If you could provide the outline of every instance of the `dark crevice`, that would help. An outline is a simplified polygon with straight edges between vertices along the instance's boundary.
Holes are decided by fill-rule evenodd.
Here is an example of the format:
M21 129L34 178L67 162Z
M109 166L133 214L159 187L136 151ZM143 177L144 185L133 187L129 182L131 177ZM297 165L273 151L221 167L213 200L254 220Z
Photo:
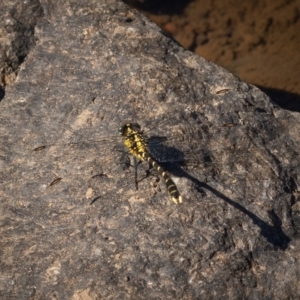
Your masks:
M292 111L300 112L300 95L298 94L279 89L260 86L258 86L266 95L270 97L272 101L282 108Z
M37 0L28 0L30 1L19 2L10 10L9 14L12 21L5 26L5 30L14 37L14 40L11 42L10 49L6 49L6 56L2 62L3 66L4 74L3 73L4 78L9 77L13 73L17 74L20 66L25 60L27 56L31 49L35 46L36 40L34 34L34 30L36 25L38 21L43 15L43 11L40 2ZM4 85L6 84L4 79Z
M4 97L5 95L5 91L0 85L0 103L1 101Z
M176 14L182 14L185 8L193 0L167 0L163 1L159 0L146 0L142 1L134 0L123 0L126 4L131 6L137 9L145 11L154 14L167 14L171 15Z

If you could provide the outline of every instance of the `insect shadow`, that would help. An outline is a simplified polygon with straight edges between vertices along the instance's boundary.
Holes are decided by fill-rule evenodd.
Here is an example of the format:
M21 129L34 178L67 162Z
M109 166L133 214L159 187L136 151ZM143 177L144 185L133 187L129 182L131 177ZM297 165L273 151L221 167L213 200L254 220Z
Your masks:
M200 193L202 197L206 195L205 190L210 192L236 209L240 211L252 220L254 224L260 228L262 236L264 236L268 242L272 244L276 248L283 250L285 250L291 240L282 230L282 221L277 215L274 210L270 210L268 213L274 225L270 225L266 222L240 204L233 200L228 197L219 191L189 174L184 168L184 167L188 161L185 157L184 153L177 149L173 147L169 147L165 145L157 143L155 150L150 147L149 151L154 155L153 153L164 153L165 157L165 162L160 159L160 163L164 170L172 174L177 177L181 177L185 178L189 180L195 185L196 191ZM208 161L211 159L207 155L204 159ZM167 159L173 158L173 161L167 162Z

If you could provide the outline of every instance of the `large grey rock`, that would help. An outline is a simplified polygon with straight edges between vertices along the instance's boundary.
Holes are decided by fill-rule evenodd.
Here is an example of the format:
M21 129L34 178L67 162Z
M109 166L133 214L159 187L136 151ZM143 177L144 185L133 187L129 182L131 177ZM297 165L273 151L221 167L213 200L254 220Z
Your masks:
M117 1L79 1L42 1L43 16L34 29L35 43L22 65L15 82L7 87L0 107L1 163L1 265L0 288L1 299L286 299L299 298L299 237L297 233L300 227L299 186L299 116L274 106L260 90L239 80L223 69L185 50L160 32L158 28L141 15ZM165 137L170 142L172 153L185 155L186 162L179 161L163 165L174 175L183 199L183 205L170 204L163 181L149 173L146 163L138 165L138 176L149 175L138 183L138 191L133 183L134 171L130 168L124 171L115 159L120 156L116 133L119 126L128 121L140 123L148 134ZM49 145L45 150L33 151L39 145ZM55 178L63 178L58 184L49 185ZM91 205L91 199L102 196Z

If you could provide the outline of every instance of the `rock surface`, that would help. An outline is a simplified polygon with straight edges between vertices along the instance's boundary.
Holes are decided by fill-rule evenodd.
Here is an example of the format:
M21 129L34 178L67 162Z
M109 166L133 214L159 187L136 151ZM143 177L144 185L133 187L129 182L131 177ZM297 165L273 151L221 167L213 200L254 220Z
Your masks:
M300 87L299 83L300 73L300 58L299 54L300 34L300 6L299 0L288 0L240 1L236 0L210 1L195 0L191 1L169 0L162 1L150 0L125 0L125 2L138 8L149 18L170 34L182 45L187 49L225 68L243 80L259 87L283 108L300 112Z
M299 115L278 108L258 89L241 81L225 70L185 50L160 32L158 28L144 17L118 1L41 1L34 27L34 40L13 84L7 85L0 109L1 163L0 183L1 197L1 264L0 293L1 299L252 299L295 299L300 296L299 277L299 232L300 227L299 184ZM164 185L145 164L138 165L138 175L148 175L134 187L134 171L130 168L125 170L115 161L116 131L121 124L129 121L139 122L148 134L166 137L175 152L183 153L186 160L163 165L174 177L184 200L182 205L170 205ZM37 152L32 149L42 145L49 146ZM90 206L91 199L99 195L99 199ZM63 178L59 183L50 185L57 178ZM37 5L29 1L22 5ZM20 2L11 2L12 8Z

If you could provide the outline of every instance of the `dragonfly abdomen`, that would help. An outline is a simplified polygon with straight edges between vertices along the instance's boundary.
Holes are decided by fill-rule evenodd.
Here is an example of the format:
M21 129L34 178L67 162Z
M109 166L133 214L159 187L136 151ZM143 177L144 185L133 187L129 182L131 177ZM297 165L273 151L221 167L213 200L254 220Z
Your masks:
M152 158L150 154L146 152L145 151L142 155L144 159L145 160L149 162L159 173L164 180L169 194L173 202L176 204L182 203L182 196L181 196L175 183L171 178L156 160Z

